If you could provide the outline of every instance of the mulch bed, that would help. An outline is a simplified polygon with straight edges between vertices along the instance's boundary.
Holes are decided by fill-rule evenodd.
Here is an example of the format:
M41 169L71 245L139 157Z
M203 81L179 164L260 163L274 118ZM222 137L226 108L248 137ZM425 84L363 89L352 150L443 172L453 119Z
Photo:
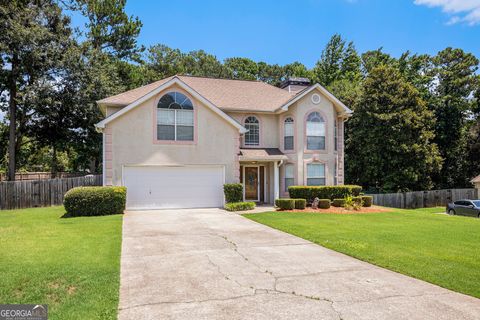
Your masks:
M359 210L348 210L344 208L340 207L334 207L332 206L328 209L313 209L310 207L305 208L307 209L301 210L297 209L291 210L284 210L290 212L314 213L324 213L345 214L358 214L377 213L388 212L392 211L392 209L379 206L363 207ZM279 211L283 211L281 210L276 210Z

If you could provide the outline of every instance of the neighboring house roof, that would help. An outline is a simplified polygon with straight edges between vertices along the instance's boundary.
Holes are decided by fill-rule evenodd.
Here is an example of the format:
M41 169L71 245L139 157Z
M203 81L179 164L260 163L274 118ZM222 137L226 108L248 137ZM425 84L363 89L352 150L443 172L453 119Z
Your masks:
M289 101L295 94L260 81L221 79L179 75L175 76L214 104L218 107L226 111L240 110L243 111L258 111L273 112L285 103ZM147 85L110 97L97 101L98 104L120 106L130 104L153 90L173 78L173 76Z
M239 160L254 160L258 161L267 160L285 160L289 158L283 154L278 148L244 148L240 149Z
M470 182L475 183L480 183L480 175L477 176L470 181Z

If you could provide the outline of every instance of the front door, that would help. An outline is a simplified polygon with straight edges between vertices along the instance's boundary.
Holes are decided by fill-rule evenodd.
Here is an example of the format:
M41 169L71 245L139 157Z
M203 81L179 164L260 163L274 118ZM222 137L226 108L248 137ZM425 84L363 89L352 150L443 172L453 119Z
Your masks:
M259 201L258 197L259 193L259 173L258 171L259 167L246 167L244 168L245 172L244 180L245 186L245 198L246 200L255 201Z

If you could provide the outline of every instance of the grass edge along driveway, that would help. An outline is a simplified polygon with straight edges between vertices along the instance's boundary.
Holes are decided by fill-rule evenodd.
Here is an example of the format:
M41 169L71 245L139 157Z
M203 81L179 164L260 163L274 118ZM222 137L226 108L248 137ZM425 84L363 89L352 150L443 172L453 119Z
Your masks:
M122 219L122 215L92 217L60 218L65 212L64 207L51 207L0 211L0 304L15 303L49 304L49 319L116 319L118 306Z
M456 291L480 298L480 287L478 283L480 276L480 219L466 217L435 214L446 210L442 208L427 208L411 210L392 209L392 212L363 214L328 214L281 212L273 212L243 215L247 218L274 228L297 236L328 248L376 265Z

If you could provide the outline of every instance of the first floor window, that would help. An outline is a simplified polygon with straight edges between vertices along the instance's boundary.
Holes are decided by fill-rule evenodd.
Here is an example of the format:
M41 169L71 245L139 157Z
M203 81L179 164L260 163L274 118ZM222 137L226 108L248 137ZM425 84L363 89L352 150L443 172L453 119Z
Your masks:
M325 165L320 163L309 163L311 164L307 164L307 185L310 186L317 186L324 185L326 184L325 173Z
M177 92L171 92L163 95L157 106L157 140L184 141L194 141L194 114L193 105L188 97L181 93Z
M285 192L288 192L288 187L293 186L294 184L294 165L292 164L286 164L285 167L285 184L284 182L285 188Z

